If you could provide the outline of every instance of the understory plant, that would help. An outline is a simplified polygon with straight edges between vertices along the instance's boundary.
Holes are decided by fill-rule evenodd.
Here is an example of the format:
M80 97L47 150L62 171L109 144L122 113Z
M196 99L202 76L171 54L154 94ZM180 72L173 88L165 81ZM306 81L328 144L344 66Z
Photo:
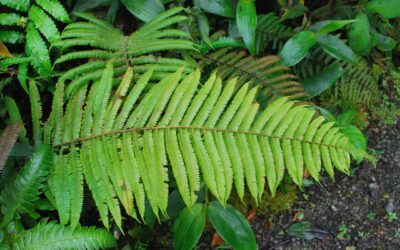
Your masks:
M304 182L321 183L321 176L328 175L333 181L339 172L350 175L352 161L374 160L367 152L367 139L357 118L378 103L386 84L398 89L397 56L397 30L400 5L397 1L339 1L337 6L328 1L310 4L306 1L273 1L267 4L250 0L138 1L110 0L104 1L0 0L6 12L1 14L0 24L10 26L11 31L0 31L0 88L0 127L2 131L0 161L1 178L0 189L0 245L7 249L65 249L134 248L136 241L131 235L135 228L152 227L158 222L173 231L171 243L166 244L177 249L194 249L205 229L215 229L226 247L237 249L257 249L256 238L246 217L230 204L241 203L253 212L264 204L266 196L274 197L284 192L286 184L304 189ZM18 79L23 89L15 84ZM35 71L27 69L30 63Z

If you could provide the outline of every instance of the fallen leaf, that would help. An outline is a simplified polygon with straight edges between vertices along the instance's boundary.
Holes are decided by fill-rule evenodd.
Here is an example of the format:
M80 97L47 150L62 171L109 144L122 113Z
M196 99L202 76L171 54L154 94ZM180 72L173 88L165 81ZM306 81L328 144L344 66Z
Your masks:
M9 51L2 41L0 41L0 56L9 57L11 58L14 57Z

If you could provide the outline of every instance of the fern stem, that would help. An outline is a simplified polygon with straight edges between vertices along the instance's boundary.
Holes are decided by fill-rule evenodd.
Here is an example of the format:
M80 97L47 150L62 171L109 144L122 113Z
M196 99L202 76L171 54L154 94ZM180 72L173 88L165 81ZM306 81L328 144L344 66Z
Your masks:
M259 136L273 138L281 140L285 139L289 140L298 141L311 144L312 145L314 144L322 146L330 147L343 150L348 151L348 148L340 147L327 144L303 140L296 138L281 136L276 136L268 134L251 131L245 131L229 129L216 128L212 128L193 126L161 126L157 127L150 127L134 128L118 130L111 131L103 133L96 134L83 138L78 138L70 141L66 141L58 144L55 144L51 147L55 148L91 140L98 138L117 134L121 134L139 132L147 131L168 130L199 130L205 132L215 132L228 133L250 135Z

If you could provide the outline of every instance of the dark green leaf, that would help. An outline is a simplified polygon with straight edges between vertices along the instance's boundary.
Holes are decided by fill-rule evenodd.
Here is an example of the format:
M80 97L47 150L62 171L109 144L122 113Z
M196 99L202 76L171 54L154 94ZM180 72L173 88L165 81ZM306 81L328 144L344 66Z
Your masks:
M327 20L318 22L310 26L309 30L315 32L319 34L325 34L330 33L334 31L338 30L351 23L355 22L356 20L352 19L354 20Z
M106 18L109 22L109 23L113 24L115 20L117 13L120 7L120 1L113 1L108 10Z
M357 58L353 51L341 40L333 35L327 34L328 35L323 35L318 37L317 40L318 43L324 50L326 52L333 57L337 59L341 59L346 61L350 63L356 64L357 62Z
M301 82L305 90L309 93L311 98L312 97L317 96L323 92L336 82L342 75L344 71L342 67L341 67L339 63L335 63L320 72L317 73L317 74L310 77L302 80Z
M211 42L209 36L210 28L208 20L206 15L202 12L196 14L196 18L197 22L201 37L204 42L210 46L211 46Z
M89 1L85 0L78 0L76 4L75 5L73 10L77 12L84 12L88 10L96 8L102 6L107 6L118 0L93 0Z
M303 221L305 222L301 222L294 224L288 228L287 233L293 236L307 240L318 239L323 239L329 234L325 231L313 228L312 223L308 221Z
M32 145L21 143L16 143L12 149L10 153L10 156L21 157L30 157L32 154L34 149Z
M251 54L256 54L255 41L256 36L257 16L255 4L253 0L239 0L237 7L236 20L238 29L245 43Z
M173 220L174 219L178 216L181 211L186 207L181 195L177 189L176 189L169 194L168 201L167 213L169 218Z
M360 153L366 151L367 144L367 140L361 131L356 127L348 124L349 125L342 126L341 128L341 132L350 139L349 140L349 141L354 148L355 149L356 149L353 154L354 159L358 162L362 161L365 155L366 154Z
M354 52L360 55L364 55L368 54L371 48L370 45L371 42L370 27L369 21L367 15L361 12L357 15L357 21L351 24L351 27L348 33L350 47L352 48Z
M282 58L283 63L288 66L292 66L296 64L302 60L308 53L311 48L315 45L317 41L316 37L314 33L309 31L304 31L295 35L290 39L286 43L278 55Z
M358 113L353 109L349 109L337 116L337 117L336 121L342 125L347 125L351 124L351 123L354 118L354 116Z
M147 22L152 19L156 16L160 14L161 12L165 11L164 6L160 0L136 0L134 1L130 0L121 0L121 1L128 10L135 16L141 20L145 22Z
M321 114L321 115L325 116L325 119L326 117L328 121L333 122L337 122L335 117L331 112L326 109L319 106L315 106L315 107Z
M174 249L180 250L184 250L191 249L195 246L201 235L203 231L205 225L206 217L206 208L204 204L194 204L190 209L186 207L186 208L182 210L174 224L174 236L173 241Z
M255 236L249 224L244 216L237 210L231 206L227 204L224 208L219 202L215 201L210 203L207 209L207 214L211 222L216 229L219 235L235 249L238 250L250 250L257 249L256 241Z
M309 9L306 6L299 4L298 5L282 8L283 12L284 12L282 16L282 20L291 19L301 16Z
M378 49L384 52L386 51L390 51L394 49L396 45L397 44L395 40L390 37L382 35L376 32L374 32L374 36L376 37L377 41L377 45Z
M207 12L230 18L235 18L235 10L231 0L194 0L195 5Z
M400 15L400 1L398 0L374 0L370 1L367 7L367 10L371 12L375 12L387 18L392 18L399 17Z

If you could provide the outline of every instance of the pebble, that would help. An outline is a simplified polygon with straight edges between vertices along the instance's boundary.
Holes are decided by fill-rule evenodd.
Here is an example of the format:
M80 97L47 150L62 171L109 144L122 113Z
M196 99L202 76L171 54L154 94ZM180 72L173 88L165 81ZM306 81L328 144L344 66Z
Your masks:
M387 213L393 213L395 208L393 201L393 199L389 199L386 205L385 204L385 209Z

